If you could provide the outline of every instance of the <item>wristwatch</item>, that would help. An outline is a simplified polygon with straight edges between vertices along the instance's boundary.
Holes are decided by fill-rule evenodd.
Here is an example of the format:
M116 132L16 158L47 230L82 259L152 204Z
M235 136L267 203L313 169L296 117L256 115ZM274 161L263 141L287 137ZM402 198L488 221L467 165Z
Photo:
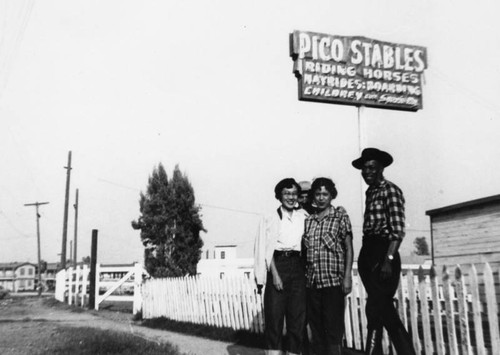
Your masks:
M388 260L392 261L394 258L394 256L392 255L388 255L387 258Z

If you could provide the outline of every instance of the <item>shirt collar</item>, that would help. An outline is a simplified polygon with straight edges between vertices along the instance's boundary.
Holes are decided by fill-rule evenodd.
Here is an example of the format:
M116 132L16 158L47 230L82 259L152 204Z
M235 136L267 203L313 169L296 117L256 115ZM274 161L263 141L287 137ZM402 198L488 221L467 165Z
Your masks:
M281 220L283 220L283 218L287 218L291 220L292 219L294 218L296 214L296 210L294 209L292 209L292 211L291 216L281 205L278 209L278 213L280 217Z
M333 218L335 216L336 212L336 210L334 206L330 206L329 209L328 213L321 219L319 218L318 214L316 214L316 213L312 215L315 220L318 221L322 220L322 219Z
M370 191L376 190L385 186L387 182L385 179L382 179L378 184L371 186L369 186L368 190L367 188L367 192Z

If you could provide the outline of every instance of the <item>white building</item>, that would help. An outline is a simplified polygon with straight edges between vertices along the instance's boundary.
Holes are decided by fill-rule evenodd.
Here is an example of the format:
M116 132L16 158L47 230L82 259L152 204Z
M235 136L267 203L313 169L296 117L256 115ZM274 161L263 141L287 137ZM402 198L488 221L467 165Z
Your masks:
M254 258L237 258L236 245L219 245L211 249L204 250L202 257L197 266L197 274L204 276L217 277L221 278L226 277L244 276L251 279L254 278L253 270Z
M24 291L34 291L36 284L36 273L37 269L36 265L31 263L26 262L24 263L0 263L0 286L4 289L15 292Z

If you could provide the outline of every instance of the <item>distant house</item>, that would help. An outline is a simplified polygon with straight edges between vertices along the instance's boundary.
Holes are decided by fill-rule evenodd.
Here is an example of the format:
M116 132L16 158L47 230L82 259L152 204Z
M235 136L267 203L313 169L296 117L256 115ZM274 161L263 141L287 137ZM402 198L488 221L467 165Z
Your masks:
M24 263L0 263L0 286L5 289L13 292L28 291L34 291L36 286L36 273L37 269L36 265L31 263L26 262Z
M198 262L197 269L198 275L222 278L224 277L243 276L253 279L253 258L238 258L236 251L237 245L218 245L211 249L206 249L202 255L202 259Z
M13 262L11 263L0 263L0 286L12 292L35 291L38 283L38 265L33 263L25 262ZM44 291L52 291L55 289L56 275L59 268L59 263L43 263L41 275L41 279Z

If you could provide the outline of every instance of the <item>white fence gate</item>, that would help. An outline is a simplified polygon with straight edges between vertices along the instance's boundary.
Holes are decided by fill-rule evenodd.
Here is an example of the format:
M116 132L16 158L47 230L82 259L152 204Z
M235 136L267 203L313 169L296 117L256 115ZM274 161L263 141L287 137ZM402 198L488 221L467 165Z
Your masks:
M116 265L112 266L96 265L96 272L95 301L95 310L99 310L99 305L104 301L126 301L133 302L133 315L142 310L142 299L141 288L143 275L147 274L141 264L136 263L130 266ZM89 300L90 282L89 278L90 270L88 265L82 265L75 268L71 267L65 270L60 270L56 276L56 283L55 298L60 301L65 303L77 305L82 307L88 305ZM118 290L122 291L117 294ZM103 295L100 291L104 291Z

